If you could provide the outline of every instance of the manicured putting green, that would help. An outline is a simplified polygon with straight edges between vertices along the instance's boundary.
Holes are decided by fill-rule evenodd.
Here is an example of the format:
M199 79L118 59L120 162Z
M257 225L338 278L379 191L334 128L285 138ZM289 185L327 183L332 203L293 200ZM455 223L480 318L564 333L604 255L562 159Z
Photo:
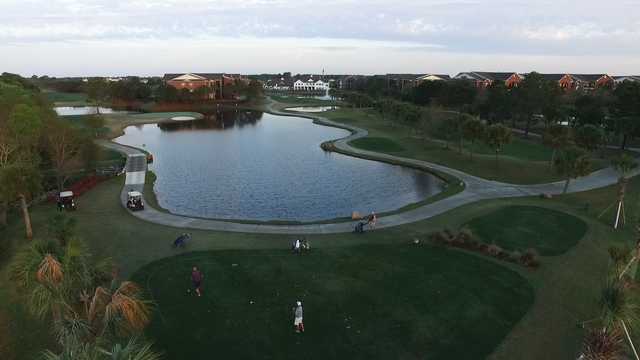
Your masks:
M351 141L350 144L355 147L358 148L371 151L386 152L399 152L404 150L404 148L393 140L387 138L377 137L364 137Z
M471 220L467 225L479 239L487 243L494 243L506 249L523 251L528 248L534 248L542 255L557 255L565 252L576 244L585 234L588 226L581 219L563 212L540 207L526 206L506 206L488 214Z
M139 270L132 278L147 288L157 307L147 334L170 359L481 359L489 355L533 303L533 289L520 275L498 264L459 251L427 246L401 245L368 245L345 248L315 249L309 254L295 255L286 250L237 250L191 253L158 261ZM292 308L296 299L304 302L306 333L294 333ZM189 293L191 268L195 264L205 275L202 298Z

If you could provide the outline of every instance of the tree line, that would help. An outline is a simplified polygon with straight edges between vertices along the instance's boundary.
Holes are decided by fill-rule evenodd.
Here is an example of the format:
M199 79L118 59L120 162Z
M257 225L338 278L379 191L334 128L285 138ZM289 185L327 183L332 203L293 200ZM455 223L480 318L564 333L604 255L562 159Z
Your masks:
M456 81L428 81L395 96L388 91L372 91L373 87L364 87L362 91L331 90L330 94L355 108L367 108L375 110L381 118L392 126L404 125L412 135L421 137L425 142L442 142L447 149L451 143L457 144L458 153L463 154L464 143L468 144L469 156L473 162L475 144L483 143L495 153L495 166L499 166L499 156L512 140L514 131L521 131L526 137L533 125L542 124L538 131L543 143L552 150L549 167L565 178L564 193L568 190L571 180L588 175L592 167L592 158L616 137L621 140L620 146L624 148L631 137L637 136L640 131L640 83L624 82L614 89L602 89L590 94L565 93L555 83L545 80L540 74L532 73L516 88L508 89L498 81L486 89L477 89L468 82ZM629 162L623 154L614 161ZM452 95L453 91L461 91L460 95ZM518 125L524 125L524 130L517 129ZM382 83L372 80L374 85ZM601 104L609 104L606 108ZM571 104L573 98L576 104Z
M534 127L548 128L551 124L563 123L575 128L590 124L602 129L608 137L609 141L618 140L621 148L625 148L631 138L640 137L640 83L625 81L614 88L604 87L589 92L579 91L566 91L560 88L558 82L548 80L541 74L532 71L517 87L507 88L502 81L495 81L487 88L478 88L471 82L462 80L442 81L425 81L415 86L400 89L389 85L386 78L378 76L361 78L352 85L346 100L363 106L372 103L378 99L389 98L421 106L435 106L458 111L478 116L490 123L503 123L513 127L521 127L527 135Z
M9 205L18 202L25 221L27 238L31 238L32 234L28 209L28 203L44 191L53 188L62 191L70 178L95 160L96 146L93 142L94 135L91 130L76 127L58 117L51 105L42 94L23 79L17 80L12 76L0 76L0 226L6 225Z

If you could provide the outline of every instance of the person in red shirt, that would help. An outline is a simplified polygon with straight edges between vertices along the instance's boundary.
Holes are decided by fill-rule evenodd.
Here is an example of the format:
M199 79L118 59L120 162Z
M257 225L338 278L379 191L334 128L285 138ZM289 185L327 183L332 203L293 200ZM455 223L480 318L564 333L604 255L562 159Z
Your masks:
M194 266L192 270L191 279L196 292L197 296L201 296L201 285L203 277L204 277L200 270L198 270L198 268Z

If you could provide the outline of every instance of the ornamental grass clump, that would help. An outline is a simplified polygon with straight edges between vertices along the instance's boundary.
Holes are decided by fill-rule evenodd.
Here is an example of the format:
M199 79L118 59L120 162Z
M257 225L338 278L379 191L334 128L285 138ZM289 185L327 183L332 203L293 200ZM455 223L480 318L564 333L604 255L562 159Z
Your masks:
M531 248L523 252L517 249L512 251L506 250L494 243L490 244L485 243L475 238L472 231L467 228L463 228L457 232L446 229L430 234L429 238L432 243L438 244L446 246L455 247L477 252L496 258L500 260L507 261L529 267L534 268L539 266L539 257L538 253L535 249Z

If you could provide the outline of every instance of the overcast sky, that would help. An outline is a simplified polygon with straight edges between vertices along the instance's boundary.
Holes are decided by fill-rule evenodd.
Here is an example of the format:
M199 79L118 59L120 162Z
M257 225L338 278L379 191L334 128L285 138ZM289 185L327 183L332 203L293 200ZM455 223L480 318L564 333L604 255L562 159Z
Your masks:
M327 73L454 73L471 70L502 71L585 72L619 74L640 74L640 0L630 0L288 0L0 0L0 70L29 75L81 76L92 75L160 75L166 72L230 72L253 73L290 71L320 73L324 67Z

